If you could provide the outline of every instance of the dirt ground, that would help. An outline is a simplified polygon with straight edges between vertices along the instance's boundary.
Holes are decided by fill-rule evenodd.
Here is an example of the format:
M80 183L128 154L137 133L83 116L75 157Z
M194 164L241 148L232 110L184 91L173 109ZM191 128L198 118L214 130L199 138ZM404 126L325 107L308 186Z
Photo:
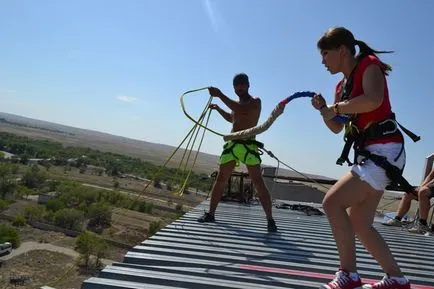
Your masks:
M162 218L148 214L133 211L124 209L117 209L113 211L112 218L112 226L104 231L103 235L108 237L116 241L124 243L133 246L143 241L147 238L149 225L153 222L159 222L163 223Z
M66 244L70 244L70 246L64 246L73 248L72 247L73 242L75 242L75 238L69 237L62 233L58 232L46 231L35 228L28 226L23 227L16 227L16 228L20 235L21 242L34 241L44 243L50 243L56 245Z
M103 235L106 237L132 246L146 239L150 225L154 222L154 226L158 223L163 226L171 222L177 218L184 212L197 205L205 199L203 195L192 193L181 196L177 196L173 192L163 189L157 189L150 185L145 192L143 190L146 185L145 181L123 178L117 178L119 185L119 191L129 195L134 198L138 196L153 204L152 212L148 213L144 213L118 208L114 208L112 212L112 226L104 230ZM66 179L75 181L87 186L108 190L114 190L114 177L94 175L91 170L81 175L76 167L66 171L62 167L56 167L52 166L47 173L54 179ZM31 240L41 242L46 242L74 243L74 241L68 239L57 233L49 232L34 232L27 234L25 229L20 229L23 240ZM31 205L37 203L37 196L30 196L30 199L24 200L19 200L11 204L4 213L9 216L14 216L18 214L24 215L24 206Z
M102 231L102 237L124 244L120 247L110 243L105 259L122 262L128 248L141 243L152 233L149 229L151 225L158 228L162 227L176 219L184 211L198 204L203 200L202 196L186 195L182 197L176 196L171 192L163 190L158 190L152 187L146 195L154 205L151 213L144 213L115 207L112 212L112 226ZM44 285L60 288L80 288L83 281L89 278L90 274L82 274L77 266L73 257L50 251L33 250L3 262L0 272L0 289L7 288L38 288ZM57 232L45 231L27 226L17 228L22 243L32 241L40 243L46 243L70 249L75 249L76 238ZM89 175L85 175L74 172L68 174L66 178L75 180L84 183L103 187L111 190L110 186L112 179ZM23 215L25 206L37 204L37 196L31 196L31 198L14 202L3 213L9 216ZM127 194L136 195L143 187L143 183L132 180L119 179L120 187ZM9 282L9 277L29 276L33 281L25 285L13 287ZM50 168L51 173L57 169ZM5 221L10 224L10 221Z
M114 177L104 175L100 176L93 174L91 170L86 171L83 175L79 173L79 169L73 167L65 173L64 168L62 167L51 167L48 172L50 176L57 179L62 178L75 181L77 182L107 189L114 189L115 180L119 183L119 191L125 191L135 196L139 195L146 200L147 199L158 205L168 205L168 207L174 207L177 203L182 204L187 207L194 207L205 199L205 195L196 193L194 189L192 193L181 196L174 195L174 192L163 189L159 189L155 188L151 185L144 190L147 184L145 181L126 178L112 178Z
M79 289L83 281L92 276L80 273L80 271L77 267L75 261L72 257L59 253L47 251L35 250L16 257L3 263L0 273L0 289L13 288L25 288L34 289L39 288L44 285L52 286L58 289ZM15 286L10 283L10 278L16 278L19 277L30 277L31 281L29 281L25 284Z

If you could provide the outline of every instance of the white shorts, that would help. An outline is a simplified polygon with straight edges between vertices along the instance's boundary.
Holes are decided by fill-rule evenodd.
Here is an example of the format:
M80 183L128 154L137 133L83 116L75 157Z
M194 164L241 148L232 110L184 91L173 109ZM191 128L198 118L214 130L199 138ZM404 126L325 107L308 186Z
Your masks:
M370 185L376 190L380 191L384 191L387 186L391 183L391 180L387 177L384 169L376 165L369 159L361 164L353 165L351 171L357 174L360 178L362 180L366 182ZM385 156L389 162L393 165L397 166L400 170L403 168L406 162L405 148L402 152L398 159L395 161L396 157L400 154L403 144L399 143L388 143L386 144L374 144L366 146L365 149L369 151L374 154ZM358 162L364 159L361 155L358 159Z

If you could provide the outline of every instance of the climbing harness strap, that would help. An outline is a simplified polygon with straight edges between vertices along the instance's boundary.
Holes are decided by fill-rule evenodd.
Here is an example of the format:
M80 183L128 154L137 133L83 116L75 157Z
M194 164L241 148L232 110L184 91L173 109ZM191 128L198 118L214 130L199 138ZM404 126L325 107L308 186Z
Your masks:
M391 164L386 157L370 153L365 148L366 141L377 140L386 137L390 137L397 136L401 138L402 142L402 147L395 161L400 157L404 150L404 138L400 129L415 142L420 141L420 136L418 136L403 126L397 121L394 113L390 113L392 114L384 120L370 125L370 126L362 132L355 124L357 118L357 114L351 115L348 122L345 125L345 132L344 139L345 143L340 156L335 163L342 166L345 161L350 166L358 163L358 157L363 156L364 160L369 159L373 161L378 166L384 169L388 178L390 179L392 183L401 186L407 193L411 193L415 190L402 175L404 168L402 170ZM341 84L340 95L341 101L348 101L353 88L354 74L358 66L357 64L349 76L347 81L343 80ZM354 161L350 163L349 154L352 146L354 149Z
M352 144L355 150L354 163L357 163L357 150L363 149L365 141L377 140L384 137L399 136L402 140L404 145L404 139L402 134L398 127L402 129L415 143L421 138L415 134L404 127L396 121L394 112L393 114L389 117L383 121L373 124L361 133L358 127L354 125L352 121L347 124L346 130L344 138L345 142L341 155L336 162L337 164L342 165L345 161L350 165L354 165L349 161L348 157ZM402 154L404 146L401 151ZM400 153L397 158L399 158Z
M402 176L404 168L400 169L396 166L392 165L387 159L386 157L380 155L374 154L366 150L358 150L358 154L366 158L366 159L370 159L373 163L380 167L384 169L387 177L392 181L392 185L397 185L401 187L405 192L409 193L413 193L414 187Z

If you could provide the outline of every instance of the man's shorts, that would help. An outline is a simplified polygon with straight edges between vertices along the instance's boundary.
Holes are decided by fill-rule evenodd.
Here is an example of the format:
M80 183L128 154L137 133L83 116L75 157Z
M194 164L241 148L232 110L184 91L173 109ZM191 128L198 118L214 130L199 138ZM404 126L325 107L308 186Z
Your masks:
M225 164L231 161L236 161L236 167L239 167L241 162L242 163L249 166L253 166L261 164L261 160L257 144L253 142L249 143L249 140L247 140L243 143L231 141L226 142L223 147L223 151L220 157L220 165Z

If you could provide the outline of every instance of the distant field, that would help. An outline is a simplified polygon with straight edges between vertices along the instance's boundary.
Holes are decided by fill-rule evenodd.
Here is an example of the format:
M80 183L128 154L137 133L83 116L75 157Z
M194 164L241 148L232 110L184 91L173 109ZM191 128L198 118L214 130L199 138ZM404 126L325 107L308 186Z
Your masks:
M87 147L99 150L105 152L112 152L139 158L143 160L156 164L162 164L166 161L176 148L176 147L132 139L95 131L77 128L53 123L0 112L0 128L0 132L5 132L12 133L32 138L43 139L59 142L67 146L72 146ZM194 170L198 173L204 173L209 174L218 169L218 156L200 152ZM169 167L178 167L182 158L183 150L179 150L168 164ZM289 170L283 169L279 169L279 174L287 176L295 176L299 177L300 175ZM305 175L312 177L329 179L326 177L308 174ZM244 166L240 166L239 170L245 171Z
M105 152L107 151L140 158L155 164L163 164L176 148L176 147L132 139L95 131L77 128L23 117L0 112L0 117L8 122L0 122L0 131L8 132L33 138L44 139L59 142L67 146L89 147L95 149ZM210 173L217 168L218 157L210 154L200 153L199 157L196 163L196 171L201 172ZM168 166L178 166L183 154L183 150L179 150L175 155Z

